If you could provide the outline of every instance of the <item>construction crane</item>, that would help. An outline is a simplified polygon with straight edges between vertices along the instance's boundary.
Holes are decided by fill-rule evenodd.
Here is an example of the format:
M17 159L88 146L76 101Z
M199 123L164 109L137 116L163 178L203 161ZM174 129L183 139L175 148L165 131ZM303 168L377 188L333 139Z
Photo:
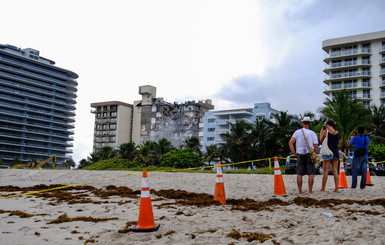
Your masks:
M32 168L36 165L35 164L33 161L32 163L16 164L11 167L13 168Z
M36 164L35 162L30 163L18 164L13 165L12 168L35 168L40 169L43 165L51 160L52 160L52 168L55 168L56 162L56 154L54 154L54 155L44 160L43 160Z
M56 162L56 154L54 154L54 155L46 159L39 162L36 166L37 169L40 169L43 165L51 160L52 160L52 168L55 168Z

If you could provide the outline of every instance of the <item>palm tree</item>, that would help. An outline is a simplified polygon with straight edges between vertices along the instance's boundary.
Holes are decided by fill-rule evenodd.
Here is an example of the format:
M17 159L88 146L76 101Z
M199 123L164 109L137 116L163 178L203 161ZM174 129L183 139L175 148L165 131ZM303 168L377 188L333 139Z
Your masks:
M367 125L370 121L370 114L369 110L365 109L363 105L358 103L356 99L352 99L349 94L349 93L344 90L334 92L334 98L331 100L327 98L327 106L323 108L322 112L326 117L335 121L337 129L340 133L341 141L340 145L342 151L346 152L348 144L348 140L352 131L356 129L358 126L362 126Z
M200 142L198 137L194 136L190 137L188 137L185 141L185 146L188 148L192 149L193 151L194 152L200 156L204 155L203 154L200 148L201 148Z
M174 147L170 141L165 138L161 138L158 142L150 141L145 142L140 148L139 151L139 155L134 160L138 160L147 165L158 165L159 163L160 157L164 154L174 149Z
M264 118L261 120L256 120L254 124L252 125L251 138L253 142L253 146L252 147L255 151L256 156L254 157L253 155L253 158L258 157L265 157L273 152L275 147L273 147L272 136L272 123L266 119Z
M237 120L234 124L230 122L230 132L221 134L222 138L225 142L222 148L224 151L225 156L230 158L234 162L238 162L247 160L251 159L252 151L252 143L250 135L250 131L252 130L252 125L244 120Z
M119 146L118 153L119 157L123 159L133 160L138 154L138 146L133 142L130 142L122 144Z
M210 163L211 161L215 161L222 160L221 157L221 151L220 146L213 144L215 145L212 145L206 146L206 154L205 152L204 157L205 161Z
M64 162L64 165L66 168L75 167L75 163L73 159L72 158L68 158L70 159L66 159Z
M372 117L373 134L376 136L385 137L385 106L383 105L379 106L381 107L373 106L370 109Z
M109 146L104 146L106 147L101 148L97 153L99 157L100 160L106 160L111 159L117 156L117 151L113 149L113 148Z
M97 152L92 152L91 154L90 152L90 157L89 155L85 161L89 163L90 164L85 164L87 165L91 165L101 160L102 160ZM85 163L84 160L83 163Z
M288 144L289 141L293 133L298 127L298 125L300 125L298 118L292 115L289 115L287 111L282 111L277 114L273 114L275 121L272 126L272 133L279 147L278 153L279 155L283 155L285 156L289 154L290 150Z

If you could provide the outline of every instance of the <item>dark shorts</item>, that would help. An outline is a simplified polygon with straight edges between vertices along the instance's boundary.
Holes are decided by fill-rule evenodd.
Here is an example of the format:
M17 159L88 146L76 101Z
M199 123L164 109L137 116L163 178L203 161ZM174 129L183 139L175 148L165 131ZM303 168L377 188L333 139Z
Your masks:
M315 175L315 164L313 163L312 162L310 158L310 154L307 154L303 155L298 155L297 162L297 175L303 176L304 175Z

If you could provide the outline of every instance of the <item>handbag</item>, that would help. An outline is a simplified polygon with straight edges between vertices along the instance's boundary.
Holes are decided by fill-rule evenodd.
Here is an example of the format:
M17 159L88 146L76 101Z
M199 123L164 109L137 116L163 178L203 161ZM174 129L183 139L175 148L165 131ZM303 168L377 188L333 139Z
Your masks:
M310 154L311 161L315 164L318 164L321 160L319 156L310 146L304 133L303 129L301 129L302 132L304 136L305 140L307 144L307 148Z
M366 137L364 134L365 139L364 137L364 147L356 149L354 152L354 156L358 157L362 157L363 156L367 153L366 144Z
M328 155L333 155L333 153L328 146L328 130L325 138L322 143L322 146L320 152L321 155L325 155L330 156Z

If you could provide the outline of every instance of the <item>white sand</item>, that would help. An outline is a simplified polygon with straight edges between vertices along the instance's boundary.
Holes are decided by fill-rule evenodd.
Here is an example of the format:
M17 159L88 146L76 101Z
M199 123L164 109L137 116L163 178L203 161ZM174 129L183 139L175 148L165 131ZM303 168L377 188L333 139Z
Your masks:
M206 207L171 205L164 207L157 206L163 203L174 203L174 199L162 200L151 194L155 223L161 225L159 231L148 233L119 233L125 226L128 221L137 221L139 206L139 199L114 196L104 200L109 203L95 204L72 204L64 203L54 206L48 204L53 201L30 195L0 199L1 223L0 244L93 244L164 244L260 244L257 240L249 242L244 237L238 240L226 236L235 230L241 233L251 232L276 235L263 243L266 244L385 244L385 207L380 205L343 204L328 208L291 204L287 206L273 206L273 211L246 211L232 210L232 205L214 205ZM76 184L125 175L131 172L117 171L49 170L26 170L0 169L0 187L9 185L25 187L41 184ZM272 198L274 189L274 175L253 175L225 174L224 179L227 198L235 199L248 198L260 201L266 201ZM212 195L215 187L215 174L177 173L149 173L149 187L155 190L178 189L196 193L207 193ZM322 176L315 176L315 194L302 196L320 199L339 199L370 200L384 198L384 177L371 176L373 186L369 186L364 190L341 189L341 193L333 193L333 178L329 176L326 192L319 192ZM134 190L140 190L141 173L133 175L95 182L86 184L99 188L109 185L126 186ZM109 218L116 217L119 219L100 222L77 221L55 224L46 224L65 213L70 217L89 216L96 218ZM296 175L283 175L287 197L277 197L283 201L290 202L297 197ZM10 216L10 211L18 210L35 216L27 218L22 218L16 215ZM307 191L307 177L304 176L304 191ZM324 216L325 211L334 215L330 218ZM3 196L18 193L0 192ZM124 204L118 204L117 201L131 201ZM364 211L373 211L381 214L377 215ZM351 182L351 176L347 176L349 186ZM102 200L98 197L91 197L95 200Z

